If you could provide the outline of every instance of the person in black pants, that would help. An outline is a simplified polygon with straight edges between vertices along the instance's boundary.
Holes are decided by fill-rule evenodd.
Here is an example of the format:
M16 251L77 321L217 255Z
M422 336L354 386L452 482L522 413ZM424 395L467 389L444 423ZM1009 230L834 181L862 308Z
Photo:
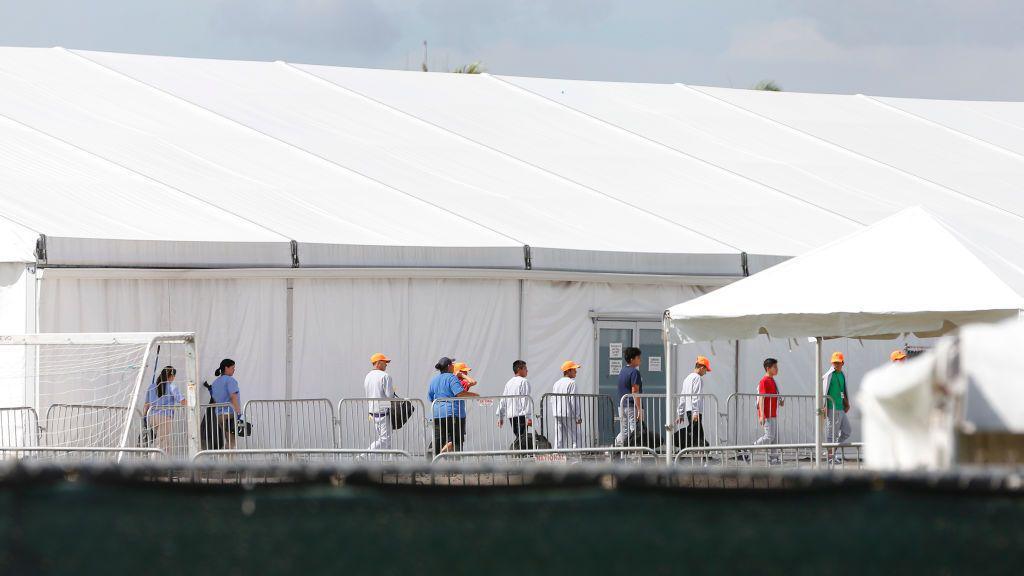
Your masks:
M530 399L531 389L530 384L527 379L528 371L526 362L522 360L516 360L512 367L514 375L506 384L502 394L503 398L499 402L497 410L497 424L499 428L503 426L506 416L515 437L511 449L515 450L532 449L532 441L527 428L532 425L532 403Z
M709 446L705 438L703 426L703 410L704 406L703 391L703 378L711 369L709 359L703 356L698 356L696 361L694 370L683 381L680 392L681 396L677 408L677 426L686 424L686 428L680 428L674 435L675 443L680 449Z

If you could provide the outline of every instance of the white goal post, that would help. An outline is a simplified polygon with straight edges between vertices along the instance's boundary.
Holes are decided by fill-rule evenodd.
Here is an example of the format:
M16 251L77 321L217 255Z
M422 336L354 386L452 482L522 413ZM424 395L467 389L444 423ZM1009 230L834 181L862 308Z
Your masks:
M146 333L63 333L0 335L0 389L5 391L0 404L0 447L59 447L80 449L157 448L178 457L190 457L200 451L198 396L198 356L194 332ZM112 452L120 462L128 452Z

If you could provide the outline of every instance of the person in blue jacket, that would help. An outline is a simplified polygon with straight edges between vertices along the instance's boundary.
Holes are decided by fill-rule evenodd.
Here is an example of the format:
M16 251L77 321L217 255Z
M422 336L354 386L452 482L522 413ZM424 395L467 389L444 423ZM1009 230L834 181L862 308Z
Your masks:
M454 398L475 397L479 395L466 390L453 372L454 360L443 356L435 366L438 373L429 382L428 398L432 403L434 434L433 446L435 454L461 450L465 437L465 407L463 401L445 399Z

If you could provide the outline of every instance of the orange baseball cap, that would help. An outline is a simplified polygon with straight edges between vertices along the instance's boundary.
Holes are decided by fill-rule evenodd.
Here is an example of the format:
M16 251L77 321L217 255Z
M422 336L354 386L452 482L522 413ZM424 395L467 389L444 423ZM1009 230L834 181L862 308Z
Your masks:
M710 362L708 358L704 356L698 356L696 360L695 364L704 366L710 373L711 369Z
M906 359L908 355L902 350L894 350L890 355L890 361L894 362Z
M370 360L371 364L375 364L380 361L384 361L389 363L391 360L385 355L381 353L376 353L371 356Z
M453 366L453 372L455 373L466 372L470 372L471 370L467 363L463 362L455 362Z
M845 363L845 361L843 353L837 351L832 354L831 359L831 363L837 363L835 362Z
M561 372L565 372L572 369L577 369L581 367L581 365L573 361L569 360L564 362L561 366Z

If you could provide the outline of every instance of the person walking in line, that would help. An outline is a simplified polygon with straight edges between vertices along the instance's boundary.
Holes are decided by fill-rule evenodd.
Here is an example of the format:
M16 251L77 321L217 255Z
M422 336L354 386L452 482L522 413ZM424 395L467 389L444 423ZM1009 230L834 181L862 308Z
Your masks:
M466 362L455 362L453 368L453 372L465 389L468 390L472 387L477 385L477 381L468 374L472 370Z
M907 355L905 351L898 349L890 353L890 361L893 363L902 363L907 359Z
M831 357L832 368L826 372L822 379L822 383L825 405L825 420L824 425L826 442L844 444L851 437L851 428L846 414L851 408L845 375L843 371L845 363L844 355L840 352L834 352ZM829 460L835 464L842 464L842 459L841 453L836 453L833 460L833 450L829 448L828 453Z
M695 368L683 381L680 391L681 395L677 407L676 425L680 427L675 436L675 443L682 448L701 447L710 445L706 442L703 424L703 418L704 400L702 395L703 391L703 378L711 369L709 359L703 356L698 356L695 362Z
M236 445L236 432L237 422L244 421L241 405L239 383L234 377L236 365L233 360L224 358L215 372L216 379L210 386L211 397L216 404L230 404L230 406L219 406L214 409L224 441L223 445L224 449L234 449Z
M754 442L755 445L774 444L778 442L778 427L777 423L778 407L784 405L784 401L778 398L779 390L775 379L779 371L778 361L774 358L766 358L763 363L765 374L759 382L757 405L758 421L764 430L763 435ZM769 458L769 464L775 464L782 463L777 450Z
M439 372L431 380L428 387L428 399L432 404L432 413L434 428L434 439L433 443L435 455L453 451L461 451L465 437L465 409L463 401L448 399L474 397L479 395L466 390L454 373L455 363L453 359L442 357L434 367Z
M186 404L185 398L174 383L176 376L176 369L171 366L167 366L162 369L157 378L147 392L143 412L147 424L152 431L158 448L168 456L173 456L171 439L175 414L175 407Z
M367 450L390 450L392 428L390 415L392 398L396 397L391 376L386 372L390 359L382 353L376 353L371 356L370 361L373 368L366 376L364 380L364 389L366 397L380 400L370 400L368 408L370 419L373 423L377 438L368 446Z
M626 366L621 369L618 378L618 394L620 398L618 410L620 423L620 431L615 440L615 446L626 446L634 436L637 428L638 421L642 419L642 406L638 406L636 395L642 393L642 378L638 368L641 363L641 352L639 348L633 347L627 347L623 353Z
M531 387L527 379L528 371L526 362L522 360L515 360L512 366L514 376L506 383L502 393L503 398L499 401L496 413L497 417L497 426L501 429L507 416L512 431L515 437L511 449L532 449L533 445L528 433L528 427L532 426L532 416L531 411L532 403L530 399Z
M554 449L579 448L578 430L582 422L580 408L580 401L577 392L575 380L577 371L582 365L570 360L564 362L561 366L563 377L556 381L552 389L553 394L560 395L554 398L555 402L552 413L556 420Z

